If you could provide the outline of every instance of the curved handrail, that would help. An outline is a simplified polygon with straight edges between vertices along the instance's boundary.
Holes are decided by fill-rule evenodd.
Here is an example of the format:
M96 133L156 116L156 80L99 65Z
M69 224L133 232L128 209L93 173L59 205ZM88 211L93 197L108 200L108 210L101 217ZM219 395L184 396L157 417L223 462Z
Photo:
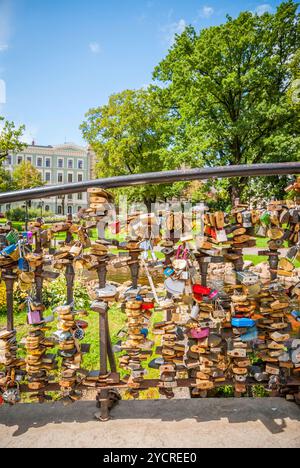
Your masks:
M85 192L88 188L96 186L104 188L117 188L129 186L136 186L144 184L151 184L172 183L178 181L202 180L211 178L216 179L243 176L243 177L258 176L265 176L291 174L296 174L300 173L300 162L286 162L284 163L256 164L250 165L237 165L187 169L182 169L169 171L135 174L105 178L96 179L78 183L54 185L50 185L23 190L1 193L0 196L0 204L43 198L52 196L63 195L74 193Z

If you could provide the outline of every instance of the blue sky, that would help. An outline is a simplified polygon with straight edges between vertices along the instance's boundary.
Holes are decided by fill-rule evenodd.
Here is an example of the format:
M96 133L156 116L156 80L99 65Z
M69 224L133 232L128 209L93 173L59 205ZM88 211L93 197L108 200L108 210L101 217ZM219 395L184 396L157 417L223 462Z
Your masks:
M223 22L227 13L233 16L244 10L261 12L274 10L280 1L267 0L255 1L176 0L21 0L0 0L0 81L0 100L4 101L3 96L3 82L6 87L6 102L0 105L0 114L11 120L26 125L25 139L28 143L34 138L38 144L59 144L65 141L83 144L79 127L88 109L106 103L109 95L127 88L137 88L150 84L153 69L165 55L172 42L175 33L183 30L186 24L192 24L198 29Z

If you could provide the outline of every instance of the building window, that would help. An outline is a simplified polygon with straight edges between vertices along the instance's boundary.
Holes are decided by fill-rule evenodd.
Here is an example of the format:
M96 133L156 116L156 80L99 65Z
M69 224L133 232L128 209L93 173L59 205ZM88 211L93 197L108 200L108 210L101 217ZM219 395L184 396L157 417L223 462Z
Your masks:
M68 174L68 183L72 183L73 181L73 174L69 173Z
M45 172L45 180L46 182L50 182L51 180L51 173L49 172Z
M83 169L83 160L78 160L78 169Z
M63 168L64 167L63 163L63 159L58 159L58 168Z
M68 194L67 199L71 201L73 200L73 195L72 194Z
M62 173L58 173L57 175L57 179L58 183L62 183L63 181L63 174Z
M12 164L12 159L11 155L8 155L7 158L7 164L10 165Z
M22 156L18 156L17 161L18 166L20 164L21 164L23 159Z
M37 159L37 165L38 167L42 167L42 159L43 158L39 157Z
M68 159L68 169L73 169L73 160L72 159Z
M82 208L83 207L79 206L78 207L77 211L79 212Z
M82 197L82 193L78 193L77 195L77 199L80 200L84 199Z
M72 214L72 206L69 205L67 209L68 213L68 214Z
M50 211L50 209L49 205L46 205L45 207L45 211L48 211L46 212Z
M57 214L62 214L62 207L63 206L59 205L57 207Z
M78 174L77 176L77 180L78 182L82 182L83 180L83 175L82 174Z
M32 162L32 157L31 156L27 156L26 158L27 162L33 163Z
M11 205L9 204L7 204L6 207L6 211L10 210Z
M46 158L45 162L45 166L48 168L52 167L51 166L51 159L50 158Z

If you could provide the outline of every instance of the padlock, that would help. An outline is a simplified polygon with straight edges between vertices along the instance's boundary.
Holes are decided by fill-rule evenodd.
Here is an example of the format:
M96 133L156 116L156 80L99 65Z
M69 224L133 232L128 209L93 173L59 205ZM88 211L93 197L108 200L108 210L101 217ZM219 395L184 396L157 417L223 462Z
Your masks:
M293 261L296 257L299 251L300 246L296 245L294 246L292 246L287 252L286 257L291 260Z
M9 388L3 392L2 397L5 402L11 405L13 405L17 403L21 400L19 388L17 387L12 387L14 388Z
M219 229L217 230L216 231L216 238L217 242L226 242L228 239L225 229Z
M19 235L17 231L13 230L6 235L6 239L10 246L12 244L17 244L19 237Z
M83 329L79 327L78 328L77 327L75 331L74 329L73 336L75 339L80 341L80 340L84 339L85 335L85 333Z
M262 223L266 226L268 226L270 223L271 219L271 215L269 211L265 211L260 217L260 219L261 223Z

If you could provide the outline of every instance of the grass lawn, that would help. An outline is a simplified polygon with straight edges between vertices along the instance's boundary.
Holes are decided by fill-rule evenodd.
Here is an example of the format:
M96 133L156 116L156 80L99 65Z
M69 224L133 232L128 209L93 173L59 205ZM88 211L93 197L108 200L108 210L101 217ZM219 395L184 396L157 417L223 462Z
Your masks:
M82 343L90 343L90 352L84 355L82 367L88 370L99 370L99 316L96 312L90 311L87 319L89 326L86 331L86 335ZM112 344L116 344L120 339L118 336L119 331L126 326L126 316L117 305L113 304L109 311L109 325ZM28 333L29 327L26 322L26 312L22 311L15 314L15 327L17 330L17 338L19 343ZM142 366L148 369L145 378L159 378L159 371L154 369L147 368L148 362L157 357L153 353L147 361L143 362ZM157 389L148 389L140 393L140 399L151 399L158 398L159 394ZM160 312L154 312L151 321L151 323L163 320L163 314ZM153 340L155 344L153 350L159 345L160 337L149 333L149 339ZM0 328L6 327L6 318L5 314L0 314ZM51 325L51 330L46 334L49 335L57 329L56 319ZM20 357L25 357L25 352L24 347L20 345L19 353ZM126 371L122 369L118 369L122 377L126 375ZM130 398L130 396L124 391L123 398ZM58 348L52 348L48 353L56 352ZM116 355L117 361L119 355L123 354L123 352ZM28 400L25 396L24 402ZM49 310L45 315L50 314ZM58 362L61 360L58 357Z

